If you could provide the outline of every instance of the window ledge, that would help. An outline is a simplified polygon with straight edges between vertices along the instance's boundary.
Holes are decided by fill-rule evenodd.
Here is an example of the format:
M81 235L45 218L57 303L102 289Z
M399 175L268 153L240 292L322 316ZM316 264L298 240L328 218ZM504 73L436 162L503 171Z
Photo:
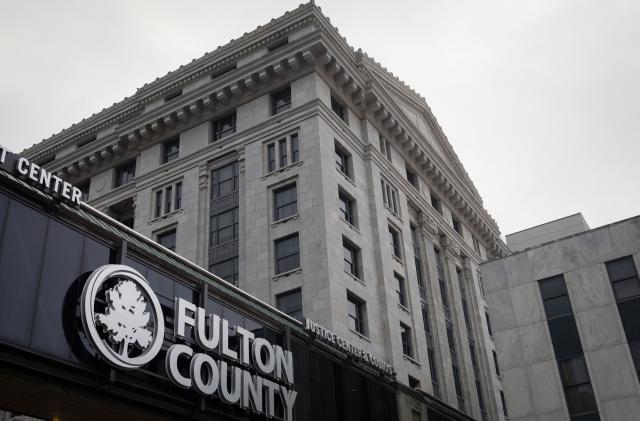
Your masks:
M397 305L399 309L400 309L406 313L409 314L411 314L411 311L405 306L399 303Z
M299 219L299 214L295 214L285 218L272 222L271 225L273 227L283 224L292 220L296 220Z
M176 215L184 212L184 208L181 208L165 214L154 218L148 222L148 225L151 225L162 220L171 218L172 217Z
M417 366L417 367L421 367L421 364L413 358L405 354L403 354L403 358L408 361Z
M351 332L363 340L364 340L367 342L371 343L371 340L366 336L365 335L350 328L349 329L350 333Z
M351 278L364 286L366 286L366 283L364 281L350 273L345 270L344 273L348 275Z
M288 164L288 165L267 173L265 175L261 176L261 180L263 180L271 176L281 173L285 172L293 168L293 167L302 165L303 161L299 160L294 163Z
M303 268L299 267L298 268L287 271L276 275L271 278L273 279L271 280L276 281L284 277L287 277L294 274L298 274L301 273L302 269Z
M399 212L394 211L393 209L386 204L383 204L384 208L393 216L400 222L403 223L403 221L399 213Z
M336 170L343 178L354 186L356 186L356 185L355 181L346 174L345 173L341 171L336 167Z
M393 260L394 260L401 265L404 266L405 263L404 262L402 259L392 254L392 256Z
M339 218L350 228L357 233L360 234L360 231L355 226L350 223L345 219L342 217Z

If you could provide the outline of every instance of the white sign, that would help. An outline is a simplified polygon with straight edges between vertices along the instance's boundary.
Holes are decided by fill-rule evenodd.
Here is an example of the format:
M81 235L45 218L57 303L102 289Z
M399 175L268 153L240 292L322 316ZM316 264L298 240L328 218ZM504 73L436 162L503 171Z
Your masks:
M394 370L392 366L369 353L363 349L354 345L316 322L309 319L305 319L305 329L314 334L323 341L344 351L375 368L382 371L391 376L394 376Z
M7 149L1 145L0 146L0 164L4 164L6 159Z
M19 174L37 183L41 189L50 191L53 195L57 195L79 205L82 197L82 191L78 188L34 163L29 161L27 158L21 157L17 163L17 170Z
M165 365L169 379L177 386L194 390L205 397L217 396L224 403L238 405L243 408L273 418L276 414L276 398L282 404L284 421L293 421L293 408L298 393L292 389L294 381L292 353L239 326L230 326L228 321L215 314L207 314L205 310L182 298L175 298L174 317L174 343L166 352ZM136 369L149 362L158 355L164 339L164 318L157 298L144 277L134 269L123 265L106 265L95 270L88 279L83 291L81 301L81 313L84 329L94 349L112 366L123 369ZM96 311L100 291L104 291L105 308L103 312ZM237 335L241 341L237 351L230 347L230 335ZM189 372L182 372L179 368L178 360L188 361ZM199 349L193 350L195 344Z

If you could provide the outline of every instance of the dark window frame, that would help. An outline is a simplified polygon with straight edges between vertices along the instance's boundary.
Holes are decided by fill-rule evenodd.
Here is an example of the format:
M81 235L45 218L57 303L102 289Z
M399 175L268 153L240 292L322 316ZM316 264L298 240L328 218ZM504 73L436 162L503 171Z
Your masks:
M271 116L276 115L281 113L291 108L292 104L291 85L285 87L276 91L271 94Z
M137 159L134 158L116 167L115 169L114 188L120 187L128 184L132 182L135 177L136 169L136 163Z
M297 191L297 182L293 182L276 188L273 191L273 221L276 222L292 217L298 214L297 199L298 198ZM278 202L280 195L285 194L293 190L293 198L287 202L279 204Z
M347 313L350 328L361 335L367 336L366 303L365 301L350 291L347 291ZM356 314L351 314L353 309Z
M231 112L216 119L211 121L212 133L212 142L215 142L231 135L236 132L237 124L237 119L236 112L235 110Z
M301 268L301 257L300 248L299 233L297 232L274 240L275 275L279 275L293 271ZM288 252L288 254L280 255L279 253L279 249L285 242L294 241L295 239L295 251ZM293 261L298 263L290 266L281 267L281 264L284 265L283 261L293 258L294 257Z
M276 295L276 307L282 312L300 321L304 320L303 319L303 308L302 295L301 288L296 288L280 293ZM296 305L291 308L285 308L285 304L289 305L290 303L284 303L285 300L291 299L291 297L299 298L299 300L294 300Z

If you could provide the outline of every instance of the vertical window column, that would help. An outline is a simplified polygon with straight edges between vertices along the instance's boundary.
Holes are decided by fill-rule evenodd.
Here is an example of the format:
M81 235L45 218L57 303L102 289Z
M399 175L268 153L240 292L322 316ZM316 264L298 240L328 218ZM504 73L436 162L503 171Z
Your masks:
M638 377L640 378L640 282L635 264L631 255L623 258L608 262L606 264L608 275L611 282L619 313Z
M563 275L559 275L554 277L539 281L539 285L543 301L550 334L560 374L566 401L571 421L600 421L598 410L584 356L579 335Z

